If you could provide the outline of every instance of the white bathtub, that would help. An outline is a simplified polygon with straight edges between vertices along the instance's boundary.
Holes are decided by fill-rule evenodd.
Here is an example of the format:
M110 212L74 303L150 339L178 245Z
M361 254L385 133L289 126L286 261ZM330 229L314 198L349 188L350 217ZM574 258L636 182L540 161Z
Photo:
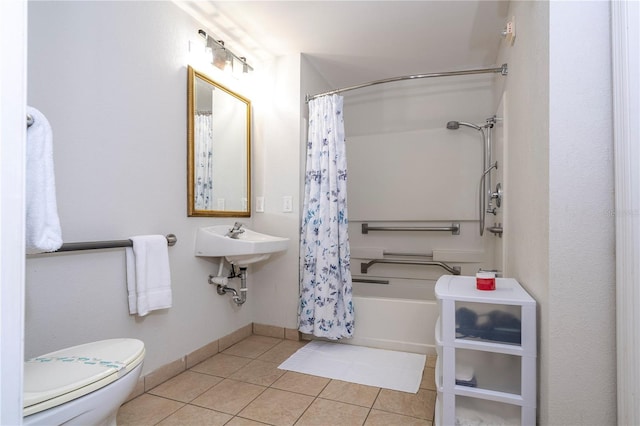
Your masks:
M435 339L434 332L435 324L439 314L438 307L434 294L434 288L437 277L426 280L404 279L388 279L389 284L381 284L354 282L353 286L353 300L355 312L355 326L354 337L350 339L344 339L340 342L363 346L417 353L430 354L435 354Z

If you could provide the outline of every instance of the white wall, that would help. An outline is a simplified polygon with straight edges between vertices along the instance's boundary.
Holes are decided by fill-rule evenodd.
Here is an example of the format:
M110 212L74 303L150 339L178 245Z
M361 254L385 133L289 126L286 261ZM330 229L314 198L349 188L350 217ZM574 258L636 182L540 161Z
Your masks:
M613 218L611 214L613 191L610 78L609 7L608 2L512 2L509 16L516 16L516 44L510 48L503 42L500 57L510 64L505 96L507 176L508 189L505 194L507 218L505 233L506 273L518 279L532 294L539 304L539 423L552 425L571 424L598 425L615 423L615 358Z
M290 238L288 250L273 257L268 261L253 266L257 283L251 294L258 302L254 304L254 321L258 323L296 329L299 294L299 237L301 208L304 186L304 160L306 153L306 117L309 113L303 95L317 93L329 89L328 85L313 67L304 54L280 57L268 66L263 74L264 80L260 82L261 90L253 105L260 112L256 130L262 143L255 144L255 163L254 194L265 198L265 212L254 214L254 225L263 232ZM293 212L285 213L282 208L284 196L293 196Z
M148 347L143 375L253 321L252 312L253 298L240 308L233 304L230 297L221 297L207 281L208 274L217 272L217 263L193 256L194 240L197 227L220 223L232 223L234 219L188 218L186 214L186 107L187 65L192 64L229 88L251 98L251 89L218 73L211 67L193 63L188 51L188 40L198 39L197 30L202 27L170 2L29 2L28 104L40 109L48 118L54 131L54 154L58 203L64 241L120 240L133 235L176 233L178 244L169 249L172 275L173 307L141 318L128 315L123 249L34 256L27 259L25 356L29 356L87 341L115 337L134 337L142 339ZM255 285L251 273L248 280L249 290Z
M22 417L22 392L24 301L24 253L25 189L26 89L26 48L27 10L26 3L21 1L5 1L0 4L0 88L0 170L0 379L0 424L19 424Z
M253 106L259 113L257 126L258 142L254 144L255 156L254 196L264 196L264 213L254 213L254 223L256 228L265 233L289 238L288 251L272 256L268 261L253 265L255 286L248 295L254 299L254 319L257 323L297 329L298 273L299 222L300 209L299 204L300 178L298 162L302 146L300 142L301 127L299 102L300 96L300 71L301 63L300 54L277 58L264 72L265 80L261 82L261 91ZM293 212L283 212L283 200L284 196L291 196L293 200Z

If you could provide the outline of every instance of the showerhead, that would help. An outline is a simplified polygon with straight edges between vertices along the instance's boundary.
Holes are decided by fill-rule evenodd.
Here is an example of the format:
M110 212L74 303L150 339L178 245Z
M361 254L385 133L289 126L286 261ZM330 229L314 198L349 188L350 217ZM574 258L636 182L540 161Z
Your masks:
M481 127L474 124L465 122L457 121L450 121L448 122L447 123L446 128L451 130L455 130L459 129L460 126L464 126L472 128L477 130L479 131L483 129Z

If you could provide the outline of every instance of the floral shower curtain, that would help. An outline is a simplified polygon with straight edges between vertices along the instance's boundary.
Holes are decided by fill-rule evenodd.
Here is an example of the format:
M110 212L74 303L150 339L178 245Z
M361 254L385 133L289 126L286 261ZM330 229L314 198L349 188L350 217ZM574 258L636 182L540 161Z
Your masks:
M304 199L300 247L300 281L299 331L333 340L353 336L354 322L354 311L352 301L352 282L349 268L350 257L347 227L347 169L343 115L343 97L336 95L315 98L309 102L309 125Z
M195 133L194 137L195 147L195 159L194 163L195 171L195 186L194 190L195 196L195 209L200 210L209 210L213 209L213 152L212 113L207 113L197 112L195 118Z

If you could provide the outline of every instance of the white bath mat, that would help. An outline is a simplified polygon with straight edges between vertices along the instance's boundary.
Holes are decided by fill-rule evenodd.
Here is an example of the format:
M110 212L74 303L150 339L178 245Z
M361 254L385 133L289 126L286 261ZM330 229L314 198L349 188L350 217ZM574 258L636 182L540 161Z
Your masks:
M426 355L401 352L319 341L311 341L281 364L278 368L297 372L360 384L407 392L416 393L419 388L426 359Z

